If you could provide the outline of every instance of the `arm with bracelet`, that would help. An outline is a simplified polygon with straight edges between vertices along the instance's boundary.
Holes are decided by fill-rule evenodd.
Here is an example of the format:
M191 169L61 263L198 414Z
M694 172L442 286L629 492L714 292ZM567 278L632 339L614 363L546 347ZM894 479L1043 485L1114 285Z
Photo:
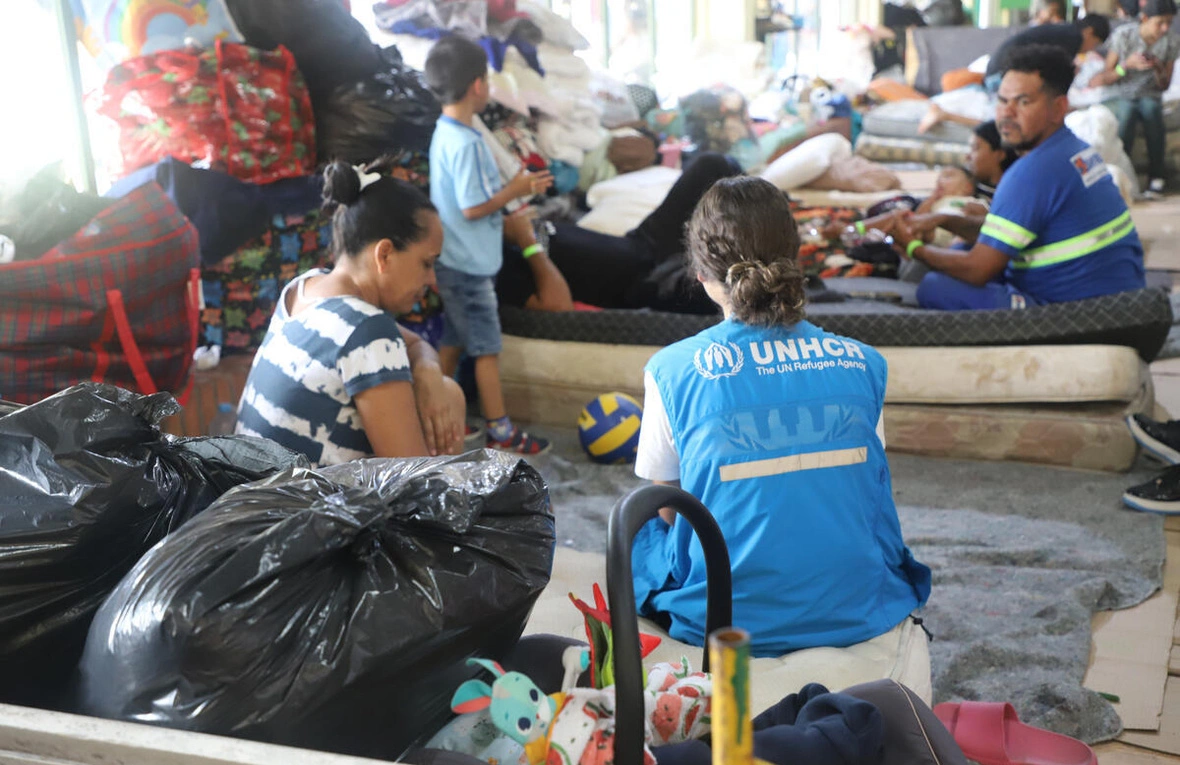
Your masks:
M504 238L521 248L521 253L533 276L536 292L527 298L524 305L527 310L566 311L574 309L572 295L568 282L550 259L543 246L537 240L528 211L522 211L505 217Z
M1127 69L1121 64L1121 54L1116 47L1117 43L1112 37L1111 50L1106 54L1105 69L1092 77L1089 83L1089 87L1102 87L1115 84L1127 76Z
M989 245L978 243L967 252L928 245L914 235L904 221L899 224L895 237L895 246L903 256L923 263L933 269L971 285L982 286L1000 276L1008 264L1008 256Z

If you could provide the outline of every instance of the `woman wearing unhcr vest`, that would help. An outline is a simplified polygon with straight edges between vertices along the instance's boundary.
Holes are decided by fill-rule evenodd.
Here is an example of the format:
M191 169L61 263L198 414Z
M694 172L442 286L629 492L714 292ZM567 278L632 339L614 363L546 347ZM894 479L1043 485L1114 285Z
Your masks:
M689 262L711 299L723 310L723 322L656 353L645 370L645 406L636 467L639 477L680 486L702 501L716 517L730 549L734 590L734 623L750 631L754 656L776 656L801 649L852 646L907 627L910 614L928 599L931 572L905 547L893 498L881 417L886 385L886 361L873 347L825 332L804 319L804 278L796 263L799 239L785 195L759 178L737 177L718 181L703 197L687 228ZM643 528L636 539L633 564L638 609L682 642L703 646L706 603L706 575L701 547L690 527L667 508Z

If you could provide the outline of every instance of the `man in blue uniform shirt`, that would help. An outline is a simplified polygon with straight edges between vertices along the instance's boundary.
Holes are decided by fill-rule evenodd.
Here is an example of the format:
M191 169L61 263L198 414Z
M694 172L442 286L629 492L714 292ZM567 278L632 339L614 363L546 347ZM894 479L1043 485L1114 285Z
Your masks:
M996 118L1003 142L1023 155L1003 177L976 244L967 253L926 245L902 223L894 237L903 254L926 264L933 270L919 285L918 300L922 307L947 310L1005 309L1084 299L1144 287L1143 250L1130 214L1100 154L1063 125L1069 109L1067 93L1074 76L1073 64L1060 49L1037 45L1013 50L998 95Z

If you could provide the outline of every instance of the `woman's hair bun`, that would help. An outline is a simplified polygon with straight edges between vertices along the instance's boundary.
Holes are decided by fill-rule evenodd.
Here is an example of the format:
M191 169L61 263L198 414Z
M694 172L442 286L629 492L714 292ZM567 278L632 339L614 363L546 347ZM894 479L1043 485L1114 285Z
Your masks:
M361 182L357 172L353 166L345 162L337 160L328 164L324 171L324 183L322 195L325 206L331 207L352 205L359 199L361 191Z
M758 270L763 265L755 261L745 260L741 260L731 265L726 272L725 281L727 286L732 287L736 283L746 277L754 271Z

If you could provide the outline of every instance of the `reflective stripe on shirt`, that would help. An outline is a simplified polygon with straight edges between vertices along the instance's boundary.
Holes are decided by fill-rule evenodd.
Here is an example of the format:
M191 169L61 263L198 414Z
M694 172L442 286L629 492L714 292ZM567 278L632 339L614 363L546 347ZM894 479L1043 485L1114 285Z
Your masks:
M980 232L980 236L989 236L1002 242L1018 250L1022 250L1035 240L1036 234L1012 222L993 214L989 213L986 217Z
M1012 260L1011 264L1014 269L1027 269L1044 267L1086 256L1109 246L1126 236L1134 230L1134 224L1128 210L1113 220L1084 234L1059 242L1025 251Z

